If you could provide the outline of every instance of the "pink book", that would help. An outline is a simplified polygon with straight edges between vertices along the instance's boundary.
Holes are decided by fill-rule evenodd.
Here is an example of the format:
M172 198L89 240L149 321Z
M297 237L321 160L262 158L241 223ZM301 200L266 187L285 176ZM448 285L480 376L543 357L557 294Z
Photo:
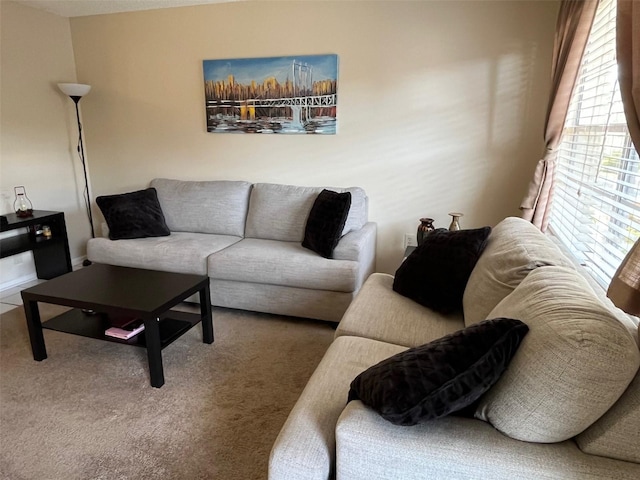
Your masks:
M105 331L105 335L121 339L127 339L131 338L144 330L144 324L142 320L138 320L121 327L111 327Z

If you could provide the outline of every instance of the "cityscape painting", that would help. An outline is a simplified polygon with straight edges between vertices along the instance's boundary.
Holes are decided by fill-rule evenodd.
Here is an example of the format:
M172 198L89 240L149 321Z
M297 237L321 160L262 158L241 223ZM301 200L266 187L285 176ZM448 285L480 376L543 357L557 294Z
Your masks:
M336 54L276 57L204 60L203 66L207 131L215 133L309 134L336 134L337 83L338 58Z

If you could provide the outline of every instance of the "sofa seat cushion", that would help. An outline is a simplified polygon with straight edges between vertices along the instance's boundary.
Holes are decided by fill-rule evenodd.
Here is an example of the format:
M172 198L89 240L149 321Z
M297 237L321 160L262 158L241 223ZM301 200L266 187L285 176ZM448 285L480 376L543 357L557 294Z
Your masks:
M345 313L336 331L335 337L346 336L359 336L410 347L421 345L464 328L462 314L458 312L446 315L431 310L393 291L394 276L381 273L374 273L368 277L358 294Z
M179 273L200 274L207 275L207 257L213 253L223 249L241 240L239 237L196 233L174 232L169 236L165 237L118 240L113 241L105 238L90 239L87 245L87 256L92 262Z
M529 332L520 346L508 369L497 383L481 398L476 416L489 422L505 434L515 439L532 442L559 442L579 434L601 417L617 401L634 378L640 364L640 353L634 339L628 330L598 298L580 274L573 268L546 266L533 270L517 288L490 312L489 318L500 317L518 318L529 326Z
M545 265L553 265L573 267L573 263L540 230L525 220L510 216L495 226L489 237L485 248L469 277L463 296L463 304L465 323L468 326L486 319L490 311L504 298L513 291L532 269Z
M634 480L640 477L640 465L586 454L579 450L572 440L551 444L539 444L516 441L502 434L487 423L472 419L450 416L411 427L396 426L386 421L375 412L358 401L349 403L340 416L336 429L336 478L354 480L386 480L391 479L414 480L434 479L549 480L570 480L599 479Z
M353 261L326 259L294 242L288 242L250 238L246 238L232 246L213 255L208 259L209 276L214 279L277 285L312 289L351 292L357 289L359 264Z
M269 480L305 479L310 480L328 480L334 469L335 441L335 429L338 418L345 407L351 381L364 370L380 361L404 350L403 347L356 337L339 337L332 343L301 394L279 434L272 449L269 464Z
M312 207L318 195L324 187L307 187L275 184L257 183L252 189L246 223L246 237L296 242L303 242L306 223ZM340 193L351 192L351 204L345 225L342 231L342 236L353 230L361 229L367 221L368 213L368 203L364 190L358 187L342 188L326 187L326 189Z
M184 181L169 179L153 179L150 186L156 188L159 200L167 225L172 232L210 233L214 234L244 237L244 228L252 184L244 181Z

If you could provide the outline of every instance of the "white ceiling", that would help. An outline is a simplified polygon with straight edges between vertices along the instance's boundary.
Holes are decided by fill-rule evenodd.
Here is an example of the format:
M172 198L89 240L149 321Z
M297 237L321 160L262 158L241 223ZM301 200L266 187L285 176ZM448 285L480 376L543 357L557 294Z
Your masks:
M231 2L240 0L13 0L13 1L58 15L66 17L74 17L143 10L178 7L196 5Z

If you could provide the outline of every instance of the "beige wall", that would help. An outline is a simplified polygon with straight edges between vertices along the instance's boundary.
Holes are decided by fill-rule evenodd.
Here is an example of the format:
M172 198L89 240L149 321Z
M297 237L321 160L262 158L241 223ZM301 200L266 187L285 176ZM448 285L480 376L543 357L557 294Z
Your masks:
M84 105L86 135L95 194L107 194L145 187L154 176L188 179L236 179L304 185L363 186L370 196L370 218L378 223L378 271L394 272L402 255L402 234L415 231L420 216L435 217L437 226L449 226L448 211L464 211L463 228L492 224L508 215L515 215L534 165L542 151L543 118L548 91L557 2L454 2L245 2L88 17L70 20L79 80L95 87ZM205 126L202 59L291 55L338 53L339 57L338 135L332 136L239 135L207 133Z
M144 188L154 176L187 179L236 179L304 185L363 186L370 196L370 218L378 223L378 271L394 272L402 256L402 234L415 232L420 216L432 216L440 227L449 225L448 211L464 211L463 228L495 223L507 215L518 215L518 205L542 148L542 134L549 80L557 1L269 2L260 1L72 18L70 22L78 81L93 85L91 93L81 101L94 196ZM334 136L239 135L206 133L201 60L208 59L326 53L339 54L339 83L338 134ZM49 207L63 209L77 221L72 237L76 250L86 239L78 199L67 192L76 188L68 143L61 146L52 167L50 153L57 151L34 140L40 135L62 143L73 129L72 118L59 119L73 110L55 90L54 82L73 78L73 61L45 62L63 39L66 20L33 11L27 16L32 35L20 33L18 6L8 10L11 20L6 20L3 0L3 187L19 182L17 177L5 182L5 95L16 95L13 110L23 112L25 98L31 107L43 104L34 98L34 87L19 86L17 70L25 68L49 104L42 119L33 112L17 130L17 136L27 140L20 157L12 156L10 166L18 170L22 159L29 173L43 179L26 188L31 192L45 191L49 205L59 196L67 199ZM15 57L13 86L5 88L5 50ZM66 43L56 55L70 54L72 48ZM40 28L34 18L47 19ZM5 48L5 35L14 39Z
M14 186L24 185L35 209L64 211L69 232L72 257L77 259L84 255L86 239L89 235L89 226L81 204L82 173L75 151L77 130L73 102L58 90L56 82L75 81L76 74L68 19L3 0L0 3L1 54L0 113L0 214L13 210ZM0 260L0 287L36 276L31 252Z

